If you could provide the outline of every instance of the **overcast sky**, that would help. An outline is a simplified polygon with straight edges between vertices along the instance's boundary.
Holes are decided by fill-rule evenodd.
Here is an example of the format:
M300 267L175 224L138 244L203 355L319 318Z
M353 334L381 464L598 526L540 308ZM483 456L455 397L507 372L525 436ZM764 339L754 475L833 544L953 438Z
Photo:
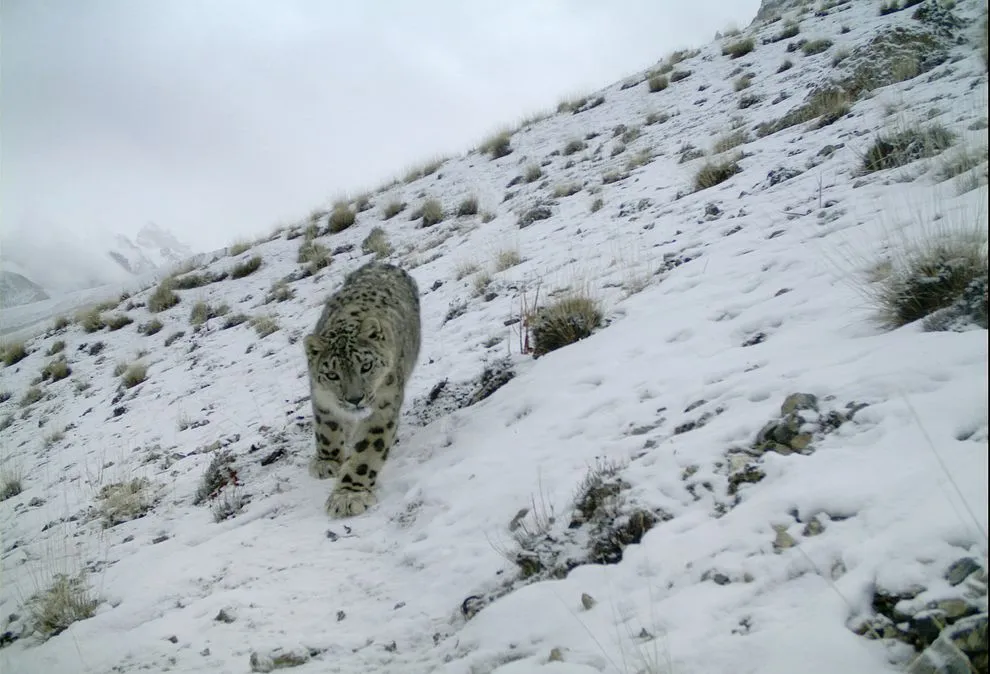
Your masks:
M0 18L2 210L3 238L9 241L133 231L152 220L198 249L212 249L300 216L344 192L371 188L434 155L465 150L493 130L537 110L553 107L564 96L590 92L646 67L673 49L708 43L718 29L749 24L760 0L353 0L347 3L330 0L3 0Z

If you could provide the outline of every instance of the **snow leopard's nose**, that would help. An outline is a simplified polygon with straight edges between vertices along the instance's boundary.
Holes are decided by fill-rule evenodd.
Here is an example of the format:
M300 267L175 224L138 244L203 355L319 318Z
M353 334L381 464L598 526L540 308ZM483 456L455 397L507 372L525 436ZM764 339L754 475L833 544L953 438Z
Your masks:
M360 407L364 400L364 396L362 395L360 396L354 396L346 398L346 402L347 402L355 407Z

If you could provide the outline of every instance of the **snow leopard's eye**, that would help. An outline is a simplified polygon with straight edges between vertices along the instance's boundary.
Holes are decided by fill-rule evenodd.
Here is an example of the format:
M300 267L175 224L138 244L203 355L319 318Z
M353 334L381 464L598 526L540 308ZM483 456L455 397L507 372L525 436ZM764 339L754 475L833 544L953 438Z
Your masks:
M336 372L332 371L327 371L325 374L328 380L335 381L339 380L340 378L338 374Z
M372 363L369 361L365 361L361 366L360 370L362 374L366 374L370 372L372 368Z

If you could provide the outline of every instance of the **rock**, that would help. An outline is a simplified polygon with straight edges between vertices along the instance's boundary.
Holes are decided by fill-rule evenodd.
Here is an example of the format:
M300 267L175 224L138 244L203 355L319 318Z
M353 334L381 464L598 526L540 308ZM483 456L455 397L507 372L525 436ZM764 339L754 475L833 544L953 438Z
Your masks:
M781 406L781 415L786 416L796 411L805 410L818 411L818 401L816 396L812 394L795 393L787 396L784 402Z
M988 615L984 613L962 619L942 631L930 646L923 651L921 655L910 664L906 671L910 674L971 674L975 672L985 672L988 668Z
M556 647L551 650L548 658L548 662L562 662L563 658L561 649Z
M284 669L299 666L309 661L311 656L307 649L299 647L292 649L284 649L278 648L266 654L255 651L251 653L249 661L252 672L269 672L279 669Z
M941 601L937 602L936 606L939 611L943 612L946 617L951 620L973 614L979 611L971 606L965 601L961 599L946 599Z
M551 209L547 206L537 206L532 208L519 218L518 223L519 228L525 228L537 221L550 218L552 214Z
M801 171L783 167L779 167L772 170L767 174L768 186L774 186L780 183L791 179L801 174Z
M215 621L229 624L235 622L236 618L231 612L224 608L222 608L214 618Z
M808 537L817 536L824 532L825 527L816 515L815 517L808 521L803 530L802 535Z
M728 481L728 494L735 495L742 484L753 484L762 480L766 475L759 467L752 463L749 463L741 470L730 475Z
M796 545L796 541L787 531L787 527L784 525L773 525L776 535L773 545L775 551L780 552Z
M586 593L582 593L581 598L581 603L585 610L589 610L594 607L596 603L595 599Z

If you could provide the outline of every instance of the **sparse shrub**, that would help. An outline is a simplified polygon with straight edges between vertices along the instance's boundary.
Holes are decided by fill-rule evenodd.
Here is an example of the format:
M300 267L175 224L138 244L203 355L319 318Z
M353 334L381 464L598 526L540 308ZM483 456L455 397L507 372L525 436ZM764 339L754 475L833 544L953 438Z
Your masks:
M20 407L26 407L41 400L43 396L42 390L37 386L30 386L20 400Z
M469 216L477 214L479 207L477 196L471 195L463 199L458 206L457 211L457 216Z
M22 477L19 470L14 469L8 466L0 471L0 503L21 493L23 489ZM12 421L12 417L6 417ZM11 424L7 424L4 428Z
M164 346L168 348L172 344L179 339L185 335L184 331L176 331L167 337L164 341Z
M91 356L96 356L100 354L104 348L106 344L102 341L97 341L92 343L87 350L87 353Z
M529 327L532 338L532 345L535 358L590 336L593 330L601 325L603 316L598 302L583 294L576 293L561 298L534 312L529 319Z
M603 184L612 184L628 178L629 173L617 170L606 171L602 176L602 180Z
M216 498L224 487L236 485L237 479L236 473L232 467L235 461L233 453L228 449L220 449L214 455L207 467L193 498L193 505L199 505L209 500Z
M512 132L508 130L502 130L492 136L482 143L478 150L485 154L489 154L493 160L506 156L512 152L511 143Z
M745 38L731 43L722 47L722 54L734 59L744 56L754 50L755 46L755 41L751 38Z
M951 323L950 319L962 318L987 329L987 286L988 268L986 231L978 225L970 228L959 228L928 233L921 240L901 243L895 250L895 254L874 274L875 282L864 289L873 304L878 318L886 327L896 328L926 317L935 318L938 312L956 308L949 315L933 321L929 329L944 329L939 323Z
M689 77L693 72L689 70L675 70L670 73L669 79L671 83L680 81L685 79Z
M150 312L155 313L169 309L179 303L180 299L173 289L172 279L164 279L156 288L149 297L147 303L147 307Z
M885 16L900 11L902 8L898 0L892 0L889 2L885 1L880 3L879 14L881 16Z
M939 168L936 173L937 179L941 181L947 180L967 172L986 162L988 157L987 146L979 148L961 147L942 160Z
M250 320L249 316L243 313L235 313L237 314L228 315L225 319L222 325L222 329L226 330L242 324Z
M197 288L226 279L227 273L213 274L205 271L202 273L189 273L179 276L173 276L171 280L172 288L179 290Z
M478 266L475 262L461 262L456 266L454 272L455 280L460 280L478 271Z
M251 325L261 339L279 330L279 326L275 317L270 315L265 315L261 316L255 316L250 319Z
M665 113L651 112L646 115L644 122L645 125L651 125L665 122L669 119L669 115Z
M793 67L793 63L790 59L785 59L778 68L776 72L779 73L785 72Z
M52 356L61 352L64 351L66 344L65 340L57 340L51 344L45 355Z
M13 425L14 421L14 418L12 414L8 414L0 420L0 431L5 430Z
M363 254L374 254L376 258L382 258L386 257L392 253L393 249L388 240L388 236L383 228L375 226L362 242L361 246Z
M439 200L431 198L424 201L421 207L422 226L427 227L437 224L443 221L445 216L441 202Z
M650 76L647 82L649 92L654 93L665 90L669 85L668 77L662 74L657 73Z
M613 158L626 151L627 148L626 145L620 143L615 145L611 151L610 156Z
M41 372L42 380L58 381L66 378L71 375L72 371L65 358L61 356L50 361L45 365Z
M229 312L229 307L225 302L215 307L203 301L198 301L191 309L189 321L192 326L199 326L205 323L210 319L222 316Z
M127 314L116 314L104 320L105 325L112 331L118 330L134 322Z
M579 139L570 139L565 145L562 152L566 156L585 150L587 146L585 142Z
M237 257L248 250L252 247L252 243L244 240L239 240L230 245L227 250L227 255L230 257Z
M748 137L745 131L741 129L736 130L723 135L717 139L713 145L712 150L715 153L724 153L749 141Z
M753 78L753 76L749 74L738 77L734 82L734 90L738 92L743 90L751 86Z
M383 208L383 219L387 220L394 217L406 208L406 203L399 200L392 200Z
M145 381L147 374L147 366L138 360L126 367L121 376L121 381L124 387L128 388L132 388Z
M817 55L829 49L833 44L831 40L823 38L821 39L809 40L801 46L802 53L806 56Z
M260 255L256 255L243 262L236 265L230 269L230 277L233 279L238 279L243 278L257 271L262 266L262 258Z
M98 307L80 312L77 316L77 321L80 326L87 333L92 333L103 329L106 325Z
M553 197L560 198L571 196L581 191L582 188L580 183L574 182L572 183L564 183L556 185L553 191Z
M834 54L831 62L833 67L840 65L843 61L849 57L851 52L847 49L841 49Z
M273 283L264 301L265 305L272 302L283 302L292 299L295 295L295 291L284 278Z
M532 183L539 179L543 176L543 172L541 168L538 164L532 164L527 167L524 177L526 183Z
M602 198L596 198L592 203L590 207L590 213L594 213L598 211L603 207L604 203Z
M52 584L46 589L37 593L28 600L27 605L33 630L45 640L66 630L72 623L92 617L99 602L91 593L82 576L71 577L65 574L56 574L52 580Z
M297 258L298 263L307 265L310 274L314 274L318 271L328 266L332 260L332 255L328 248L316 241L312 240L304 240L298 249Z
M797 22L789 21L784 24L784 25L780 32L775 35L773 39L776 42L792 38L798 35L800 31L800 26Z
M158 318L154 318L147 323L140 326L139 331L148 336L158 333L163 328L163 324Z
M67 317L63 316L59 316L54 319L52 329L57 332L66 329L70 325L71 321Z
M472 280L472 286L475 296L484 296L493 281L492 274L487 271L479 271Z
M934 124L927 127L911 127L899 132L879 136L867 152L863 161L863 169L865 173L899 167L920 159L934 156L950 147L955 138L954 134L941 125Z
M511 248L509 249L501 249L495 254L494 267L496 272L504 271L521 263L522 259L517 249Z
M24 343L20 341L6 344L3 348L3 363L8 367L13 365L27 357L28 353Z
M0 403L6 402L11 399L12 395L10 391L6 390L0 390Z
M700 168L695 176L694 183L694 189L697 191L711 187L726 181L741 170L735 159L728 159L723 161L708 161Z
M355 198L354 203L354 208L357 213L360 213L369 210L372 206L369 193L362 193Z
M423 177L431 175L435 173L440 169L443 164L444 160L440 158L438 158L428 162L424 164L421 170Z
M345 203L339 203L334 205L328 220L329 229L330 233L338 233L345 230L354 224L356 220L356 213Z
M130 480L104 485L96 497L98 502L96 509L104 524L107 528L142 517L153 507L153 498L150 481L143 478L135 478Z

